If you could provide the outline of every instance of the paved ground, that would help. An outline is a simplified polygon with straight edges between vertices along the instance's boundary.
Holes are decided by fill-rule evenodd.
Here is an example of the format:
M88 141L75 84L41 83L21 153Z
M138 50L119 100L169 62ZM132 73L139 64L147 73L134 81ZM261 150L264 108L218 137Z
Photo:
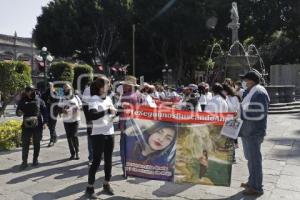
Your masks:
M44 134L44 139L41 151L40 159L41 165L37 168L30 168L23 172L18 172L18 167L21 161L21 154L20 149L9 152L0 152L0 200L29 199L39 200L66 199L71 200L80 199L84 199L84 192L86 185L88 168L87 164L86 137L84 133L84 128L81 128L80 144L81 156L81 160L77 161L68 161L69 154L66 140L64 136L64 132L61 122L58 125L58 132L60 135L60 139L56 146L52 148L47 148L48 139L48 130ZM288 199L293 200L300 199L300 114L295 114L291 115L270 115L268 135L263 145L264 164L264 182L265 194L257 199ZM101 184L104 175L102 170L98 171L96 185L96 190L100 198L107 199L213 199L217 200L226 199L255 199L255 198L244 198L238 185L246 180L248 175L245 161L242 155L242 149L238 148L238 163L233 166L232 185L228 188L186 184L180 185L158 181L151 181L138 178L130 178L123 181L121 170L118 143L116 144L113 160L113 172L112 185L115 191L116 195L112 197L107 196L101 193ZM118 135L116 141L120 140Z

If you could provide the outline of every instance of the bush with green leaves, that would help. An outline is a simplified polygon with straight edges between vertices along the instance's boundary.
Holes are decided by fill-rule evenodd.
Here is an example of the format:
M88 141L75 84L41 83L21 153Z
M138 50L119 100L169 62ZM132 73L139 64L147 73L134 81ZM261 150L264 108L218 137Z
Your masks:
M74 78L73 85L74 89L79 90L82 92L87 84L88 84L92 81L93 77L93 68L89 65L81 65L79 64L74 66ZM81 84L78 84L79 83Z
M8 103L12 101L16 94L20 93L25 87L32 84L31 73L31 67L27 64L23 62L17 62L13 61L11 62L0 62L0 90L2 98L3 104L2 108L0 110L0 116L2 112L3 113Z
M65 62L60 62L52 64L49 70L50 74L51 72L54 79L54 81L67 81L71 83L73 83L74 76L74 72L72 64Z
M9 121L2 123L0 123L0 150L11 150L17 147L20 147L21 145L21 137L22 131L21 126L22 122L18 120L9 120Z

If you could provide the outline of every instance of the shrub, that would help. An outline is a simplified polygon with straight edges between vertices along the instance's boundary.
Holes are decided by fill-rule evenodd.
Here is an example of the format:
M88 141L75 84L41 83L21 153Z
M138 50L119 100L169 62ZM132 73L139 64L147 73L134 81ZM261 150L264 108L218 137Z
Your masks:
M67 81L71 83L73 83L74 76L74 72L73 67L70 63L64 62L59 62L51 65L49 72L51 72L53 76L55 82L56 81Z
M21 127L22 122L18 120L10 120L4 123L0 123L0 150L11 150L17 147L20 147L21 145L21 136L22 132Z
M16 62L12 61L14 62L0 62L0 90L2 95L3 106L0 110L0 115L4 112L6 105L13 100L14 96L22 91L24 88L32 83L31 76L31 67L23 62Z
M74 89L78 90L83 91L86 85L92 81L93 77L93 68L91 66L87 65L75 65L74 68L74 78L73 85ZM85 73L87 76L82 78L79 86L78 83L78 78Z

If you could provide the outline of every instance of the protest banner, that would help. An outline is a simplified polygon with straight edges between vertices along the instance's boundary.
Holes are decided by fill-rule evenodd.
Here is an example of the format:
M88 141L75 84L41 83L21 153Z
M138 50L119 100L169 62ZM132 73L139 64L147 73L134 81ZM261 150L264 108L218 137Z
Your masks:
M178 183L188 182L189 183L226 186L230 186L232 164L233 146L232 140L220 134L223 125L227 118L232 117L234 113L197 113L186 111L171 109L159 109L142 106L137 108L131 109L125 111L127 117L126 124L126 171L129 176L134 176L156 180L174 181Z

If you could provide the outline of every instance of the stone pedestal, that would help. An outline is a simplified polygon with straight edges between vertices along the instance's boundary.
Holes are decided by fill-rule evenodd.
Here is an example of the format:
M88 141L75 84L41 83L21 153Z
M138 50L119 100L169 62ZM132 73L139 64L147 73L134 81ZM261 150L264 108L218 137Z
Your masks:
M271 86L266 86L266 88L269 94L271 102L271 104L278 103L289 103L295 101L295 85L269 85Z
M233 80L240 80L240 76L245 74L246 73L250 70L250 67L252 67L258 62L259 58L258 56L249 56L247 57L243 55L238 55L234 56L232 55L228 55L226 56L220 56L214 59L215 64L218 69L223 71L223 69L225 73L224 78L230 78ZM219 80L217 81L221 81L223 80ZM247 59L248 57L248 61ZM248 62L249 60L249 64Z

